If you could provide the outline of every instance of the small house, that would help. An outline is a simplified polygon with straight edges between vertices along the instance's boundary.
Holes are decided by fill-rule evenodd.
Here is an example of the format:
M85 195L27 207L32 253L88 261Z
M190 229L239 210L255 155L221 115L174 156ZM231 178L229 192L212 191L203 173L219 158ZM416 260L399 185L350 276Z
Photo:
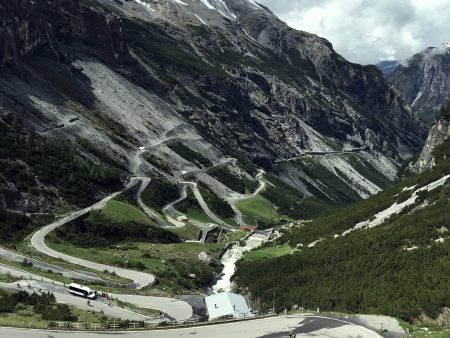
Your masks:
M233 293L228 293L224 292L205 297L205 301L209 318L210 321L215 319L232 317L236 319L240 319L247 318L252 316L251 312L246 302L245 298L241 295Z

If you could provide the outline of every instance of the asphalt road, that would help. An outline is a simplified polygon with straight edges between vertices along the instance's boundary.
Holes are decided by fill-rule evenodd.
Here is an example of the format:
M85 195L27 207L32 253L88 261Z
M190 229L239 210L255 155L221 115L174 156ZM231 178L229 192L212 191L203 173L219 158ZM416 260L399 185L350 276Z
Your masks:
M65 261L95 270L102 271L107 270L111 272L115 272L119 276L133 280L137 289L140 289L146 286L151 285L155 282L156 277L152 274L116 267L106 265L89 261L58 252L48 247L45 243L45 238L47 234L59 227L93 210L102 208L111 200L122 192L117 192L110 195L101 201L89 207L71 214L66 217L44 227L39 230L32 236L31 241L32 246L37 250L42 253L52 257L61 259ZM132 178L126 188L130 188L141 181L136 178Z
M174 205L175 205L181 202L187 198L187 186L181 183L180 188L180 197L176 200L168 204L162 208L162 212L168 221L173 225L177 227L183 227L186 225L182 222L178 221L177 220L173 218L181 215L183 215L182 214L175 210Z
M98 312L103 311L106 315L115 318L119 318L140 321L154 320L151 318L114 306L109 306L106 303L98 301L91 301L91 306L89 306L84 298L74 296L69 293L67 288L62 283L56 282L54 285L52 280L18 269L2 265L0 265L0 272L4 274L8 273L14 277L23 277L24 279L17 282L9 283L0 283L0 288L14 292L24 290L30 293L35 292L52 292L55 296L57 302L60 303L70 305L81 309L97 311ZM31 276L34 280L29 280Z
M372 152L377 150L379 149L361 148L356 148L352 149L339 151L330 151L326 152L316 151L310 151L304 152L301 155L286 159L281 159L273 161L275 165L300 159L309 157L314 156L327 156L340 155L356 153L361 152Z
M112 317L133 320L152 320L152 318L131 312L117 307L109 306L103 302L91 301L92 306L88 306L86 300L82 298L73 296L69 294L67 288L61 283L56 281L54 285L52 280L18 269L0 264L0 273L5 274L9 273L11 276L19 278L23 276L24 280L19 281L21 287L17 287L17 282L11 283L0 283L0 288L16 292L17 291L24 290L32 292L40 289L43 291L54 293L58 303L63 303L84 309L98 311L103 310L105 314ZM186 302L173 298L144 296L125 294L111 294L112 297L124 302L130 303L142 308L153 309L164 311L170 317L176 320L185 320L191 318L193 314L192 307Z
M255 178L259 181L259 185L258 187L253 194L249 196L245 196L234 198L229 198L227 201L234 212L235 214L235 221L241 226L246 226L246 224L243 218L242 212L237 208L235 204L240 201L243 200L256 197L260 192L266 188L266 183L262 179L265 172L261 169L256 176Z
M110 286L114 286L118 284L116 283L106 281L92 274L74 271L51 264L39 261L32 258L16 252L0 247L0 257L9 261L18 262L23 262L24 259L27 259L27 261L32 263L34 267L43 271L47 271L50 270L55 273L59 273L68 278L77 279L99 284L104 283Z
M15 338L29 336L36 338L100 338L108 337L137 338L151 337L158 338L194 337L203 338L252 338L256 337L261 338L276 338L287 337L288 333L292 330L296 332L298 338L305 337L354 338L380 338L381 336L375 332L364 327L337 319L324 318L320 317L300 316L281 317L277 317L218 325L214 325L201 327L145 332L118 332L114 333L76 332L63 332L39 330L30 331L11 328L0 328L0 338Z
M172 298L160 297L145 296L124 294L112 294L113 297L125 302L131 303L139 307L144 308L161 310L165 312L171 318L179 321L188 319L192 317L193 313L193 309L187 302Z
M190 186L200 206L205 214L212 220L216 223L222 226L226 227L230 227L231 226L222 220L210 210L199 190L196 182L181 182L181 184L185 184Z
M169 227L169 225L163 220L154 212L149 208L148 208L142 200L141 197L142 192L147 188L151 181L152 180L148 177L138 177L140 178L137 178L141 180L141 184L138 191L136 195L136 199L138 204L149 217L156 222L159 226L164 227Z
M172 224L178 227L183 227L185 223L177 221L173 218L182 214L175 210L174 206L187 198L187 188L189 185L192 189L196 198L205 214L212 220L216 223L229 228L230 226L211 211L206 203L197 187L197 183L193 182L180 182L180 197L176 200L170 203L163 207L162 211L164 215L169 221ZM236 165L238 159L232 158L228 158L221 161L210 167L194 170L187 172L190 174L206 173L207 171L217 167L229 164Z

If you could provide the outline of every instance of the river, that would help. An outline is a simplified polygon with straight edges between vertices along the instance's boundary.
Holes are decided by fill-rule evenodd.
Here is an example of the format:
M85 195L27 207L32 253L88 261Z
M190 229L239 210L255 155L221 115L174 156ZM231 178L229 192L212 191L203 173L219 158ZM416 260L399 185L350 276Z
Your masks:
M236 263L243 257L245 253L254 249L260 246L268 240L269 236L255 233L250 236L245 240L245 246L238 245L234 245L222 256L221 262L224 266L222 271L223 275L221 277L212 288L214 293L225 292L230 292L232 288L231 282L230 280L235 272L236 267Z

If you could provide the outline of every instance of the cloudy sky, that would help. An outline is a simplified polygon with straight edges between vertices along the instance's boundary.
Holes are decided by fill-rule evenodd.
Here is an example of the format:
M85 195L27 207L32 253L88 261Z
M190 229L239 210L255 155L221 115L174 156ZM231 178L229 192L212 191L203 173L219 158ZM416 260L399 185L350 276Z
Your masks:
M442 42L450 42L450 0L259 0L260 3L264 4L292 27L314 33L326 38L331 41L337 51L351 61L364 64L373 63L388 59L404 59L429 46L439 46Z

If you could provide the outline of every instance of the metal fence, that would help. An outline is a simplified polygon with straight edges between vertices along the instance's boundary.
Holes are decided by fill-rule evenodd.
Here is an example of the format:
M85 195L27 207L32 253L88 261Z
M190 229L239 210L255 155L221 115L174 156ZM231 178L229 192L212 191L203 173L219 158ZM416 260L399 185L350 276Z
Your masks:
M227 317L212 321L208 321L204 319L195 318L182 321L169 321L153 322L149 323L145 322L124 321L97 323L65 322L55 321L48 323L47 328L50 329L69 330L108 331L144 330L165 329L210 325L216 324L252 320L275 316L272 312L264 315L257 314L243 315L238 318L234 318L233 316Z

